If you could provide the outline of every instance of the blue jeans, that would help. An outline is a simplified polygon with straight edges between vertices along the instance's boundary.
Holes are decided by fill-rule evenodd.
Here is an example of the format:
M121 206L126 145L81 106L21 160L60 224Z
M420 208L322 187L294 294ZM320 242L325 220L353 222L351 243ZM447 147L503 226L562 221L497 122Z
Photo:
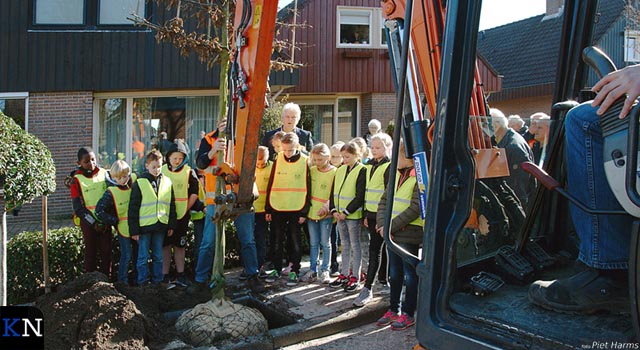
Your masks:
M332 252L330 239L333 219L330 215L329 217L318 221L310 219L307 219L309 235L310 253L310 270L314 272L320 272L329 271L329 266ZM317 271L317 267L320 247L322 247L322 260L321 271Z
M266 220L266 213L255 213L255 232L254 234L256 247L258 266L262 266L266 261L267 247L267 234L269 230L269 224Z
M350 265L352 265L352 276L353 276L359 279L360 277L362 262L362 254L360 242L360 224L361 220L346 219L337 222L337 226L342 246L341 256L342 258L341 274L345 276L349 276Z
M129 264L131 260L132 254L132 246L130 238L118 235L119 244L120 248L120 257L119 262L118 273L117 277L118 281L128 284L128 274Z
M203 233L198 256L195 273L195 281L200 283L209 282L212 273L213 261L215 249L215 237L216 225L212 220L215 209L215 205L207 205L206 210L206 214Z
M597 108L591 107L590 102L586 102L574 108L567 114L565 122L566 138L568 192L589 207L596 209L622 209L611 190L607 181L603 164L603 138L599 117L596 113ZM619 215L590 215L571 205L571 215L575 229L580 240L579 255L578 259L590 267L601 269L628 269L628 263L631 225L633 220L631 216Z
M138 242L139 246L137 263L138 277L138 284L140 285L149 281L149 264L148 262L150 255L152 260L152 270L151 283L159 283L163 280L162 265L162 247L165 234L164 230L159 232L149 233L140 235ZM149 251L151 248L151 256Z
M258 272L258 265L256 247L254 236L255 218L255 213L251 212L249 213L243 213L236 218L234 222L237 235L241 245L241 259L245 269L245 273L249 276L256 275Z
M414 318L417 302L418 282L418 277L416 273L416 265L405 261L398 255L394 253L391 249L387 248L389 265L390 299L390 310L394 312L400 311ZM405 250L417 256L419 248L418 245L403 243L397 243ZM405 286L405 295L401 310L400 309L401 296L403 285Z

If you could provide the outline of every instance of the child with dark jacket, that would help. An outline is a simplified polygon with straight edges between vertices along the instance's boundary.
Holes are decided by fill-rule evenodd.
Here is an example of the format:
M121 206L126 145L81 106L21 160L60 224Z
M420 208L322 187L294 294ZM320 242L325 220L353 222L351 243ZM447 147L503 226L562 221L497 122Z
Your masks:
M383 236L384 221L387 206L392 205L392 219L390 229L390 238L403 249L416 256L422 243L424 222L420 212L420 205L418 187L415 171L413 164L413 159L404 157L404 145L400 139L398 166L395 184L395 194L393 199L387 199L387 191L384 192L378 206L378 214L376 218L376 231ZM387 247L389 266L390 298L390 306L388 310L377 322L379 326L391 325L391 330L402 330L415 324L414 314L416 310L417 303L418 277L416 273L416 264L404 260L392 250ZM403 284L405 288L405 298L400 306Z
M179 140L171 144L166 154L167 163L161 167L161 171L163 175L171 179L173 190L175 197L177 221L173 234L165 236L163 246L163 269L164 281L170 289L176 285L182 287L187 287L189 282L184 272L185 266L185 250L187 241L186 237L190 218L190 210L201 211L204 209L204 204L198 199L199 189L199 181L196 173L187 163L188 151L185 144ZM170 282L168 277L170 266L172 249L177 275L174 281Z
M146 155L145 166L146 170L133 185L128 212L130 237L138 242L139 247L137 263L138 279L138 285L145 285L149 283L158 284L163 280L162 267L162 250L165 234L169 236L173 235L176 224L176 215L175 198L171 180L166 176L162 175L161 170L163 159L162 154L156 150L152 150ZM151 249L152 273L149 277L149 267L148 262Z
M133 249L129 233L128 216L128 209L133 182L129 165L124 160L117 160L111 165L109 186L100 200L98 201L96 209L96 215L102 222L115 228L117 232L120 246L120 255L117 278L119 282L128 285L128 276L129 266L132 256Z
M84 272L90 272L98 270L108 276L110 275L111 265L111 251L112 245L111 228L98 219L95 214L96 206L106 189L108 175L106 170L98 167L95 154L91 147L81 147L77 154L78 169L74 173L70 183L70 190L74 215L78 221L83 234L83 240L85 244L84 265ZM100 264L98 268L98 254L100 258Z

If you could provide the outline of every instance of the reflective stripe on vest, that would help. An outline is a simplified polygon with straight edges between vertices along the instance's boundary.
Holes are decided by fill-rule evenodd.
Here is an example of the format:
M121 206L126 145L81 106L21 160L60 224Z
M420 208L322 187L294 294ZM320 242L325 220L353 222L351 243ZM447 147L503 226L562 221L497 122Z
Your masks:
M95 218L95 211L97 203L107 189L106 178L107 171L101 168L93 177L89 178L81 174L74 175L80 186L81 192L85 207L91 212L91 213Z
M197 211L191 210L190 213L190 218L192 221L197 220L203 219L205 217L205 213L202 211ZM199 180L198 183L198 189L199 187L198 195L198 199L203 202L205 201L205 193L204 188L201 182Z
M307 161L308 157L304 154L300 154L300 158L294 162L289 162L285 161L284 157L275 162L275 169L269 196L269 204L273 210L289 212L302 210L304 207L308 190L307 185L307 174L308 170Z
M162 176L159 186L157 196L153 189L149 180L145 178L141 178L137 180L141 192L142 198L139 214L140 227L150 226L158 222L158 221L164 224L168 224L169 218L171 195L172 185L171 181L168 177Z
M364 166L360 163L357 163L349 173L347 174L348 165L344 165L338 168L335 176L334 191L334 201L335 209L339 212L343 212L351 201L355 199L357 184L357 179L361 170ZM358 219L362 218L362 206L354 212L347 215L347 219Z
M258 188L259 196L254 202L255 213L265 213L265 208L267 193L268 184L270 176L273 163L269 162L264 168L256 168L256 178L255 182Z
M118 232L122 237L129 238L130 236L129 232L128 219L128 209L130 198L131 188L123 189L117 186L112 186L107 189L111 194L115 207L117 216L119 220L116 228Z
M217 160L218 154L210 161L209 165L205 171L205 201L206 205L215 205L216 187L216 177L212 171L212 167L217 164ZM209 144L212 149L214 144L217 139L213 137L215 130L205 135L204 140Z
M400 173L397 173L396 178L396 189L395 196L393 202L392 215L392 219L398 216L402 212L406 210L410 206L414 191L416 191L416 185L417 181L414 173L406 179L402 185L398 188ZM418 226L422 227L424 225L424 221L419 214L418 217L409 223L409 224Z
M316 166L310 167L311 187L311 203L308 218L316 220L323 219L317 213L330 198L331 193L331 189L337 168L332 168L328 171L324 172L319 171Z
M365 209L369 212L376 213L378 208L378 204L384 192L385 187L384 178L384 174L390 163L386 162L375 169L373 175L370 174L373 166L367 165L367 183L365 197Z
M173 186L174 195L177 219L181 219L187 214L188 196L189 198L188 192L189 178L191 173L191 169L188 165L184 165L178 172L174 172L169 169L167 164L164 164L161 169L162 174L170 178Z

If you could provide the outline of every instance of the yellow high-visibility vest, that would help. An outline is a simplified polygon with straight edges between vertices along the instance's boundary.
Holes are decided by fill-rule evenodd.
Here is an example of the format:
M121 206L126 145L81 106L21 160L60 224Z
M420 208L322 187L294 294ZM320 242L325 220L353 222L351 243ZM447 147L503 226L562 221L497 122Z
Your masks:
M170 178L173 185L175 203L177 218L179 220L183 218L187 213L187 208L189 196L188 194L189 178L191 174L191 169L189 165L184 165L181 170L176 172L169 170L168 165L164 164L161 169L162 174Z
M284 157L275 162L275 169L269 196L269 203L272 209L279 211L288 212L303 210L308 192L307 183L308 170L307 161L308 157L301 153L299 159L294 162L289 162L285 161Z
M399 178L401 173L397 172L395 184L396 188L395 196L393 202L392 215L392 219L396 217L410 206L412 197L417 183L417 181L414 173L406 179L404 183L399 187L398 186ZM424 225L424 221L419 214L419 216L408 224L415 225L422 227Z
M202 211L197 211L191 210L190 213L190 219L193 221L202 219L205 217L205 213ZM198 199L203 202L205 201L205 193L204 188L201 182L199 180L198 182L198 186L199 190L198 195Z
M375 169L375 170L372 176L371 173L373 166L369 165L366 165L367 173L367 183L365 197L365 208L368 212L377 213L378 204L383 194L385 189L384 174L390 163L386 162Z
M329 171L323 172L319 171L316 166L310 167L311 187L311 203L308 218L315 220L319 220L322 218L317 213L330 198L331 193L331 189L337 169L332 167Z
M107 189L110 193L114 202L116 210L116 214L119 220L116 229L119 234L123 237L128 238L130 237L129 231L128 220L128 209L130 198L131 188L123 189L118 186L112 186Z
M81 174L75 174L74 176L78 181L85 207L88 209L95 218L95 210L98 202L106 190L107 188L106 177L107 171L101 168L93 177L89 178Z
M140 227L150 226L158 222L158 221L164 224L168 224L169 220L170 207L172 188L171 180L167 176L162 176L159 186L157 196L148 179L144 178L137 179L137 182L141 191L142 199L139 213Z
M361 170L365 166L358 162L348 174L347 173L348 166L344 165L338 168L335 176L334 189L334 201L335 209L339 212L343 212L351 201L355 199L357 183L357 179ZM354 212L347 215L347 219L358 219L362 218L362 206Z
M255 213L265 213L265 208L267 193L268 184L272 168L273 162L269 162L264 168L256 168L256 178L255 182L258 188L259 195L257 199L254 203Z

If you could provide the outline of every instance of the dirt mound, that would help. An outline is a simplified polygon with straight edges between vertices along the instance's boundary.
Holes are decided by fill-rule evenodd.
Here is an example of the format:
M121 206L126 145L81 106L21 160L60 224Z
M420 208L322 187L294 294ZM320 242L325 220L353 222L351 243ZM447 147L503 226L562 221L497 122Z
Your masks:
M118 349L122 350L159 349L172 340L178 338L173 324L166 321L162 316L165 312L189 308L201 302L208 300L209 296L186 297L183 290L165 290L157 286L131 288L123 286L115 287L102 273L87 273L59 288L57 292L43 296L37 300L36 305L44 314L45 339L46 349Z

